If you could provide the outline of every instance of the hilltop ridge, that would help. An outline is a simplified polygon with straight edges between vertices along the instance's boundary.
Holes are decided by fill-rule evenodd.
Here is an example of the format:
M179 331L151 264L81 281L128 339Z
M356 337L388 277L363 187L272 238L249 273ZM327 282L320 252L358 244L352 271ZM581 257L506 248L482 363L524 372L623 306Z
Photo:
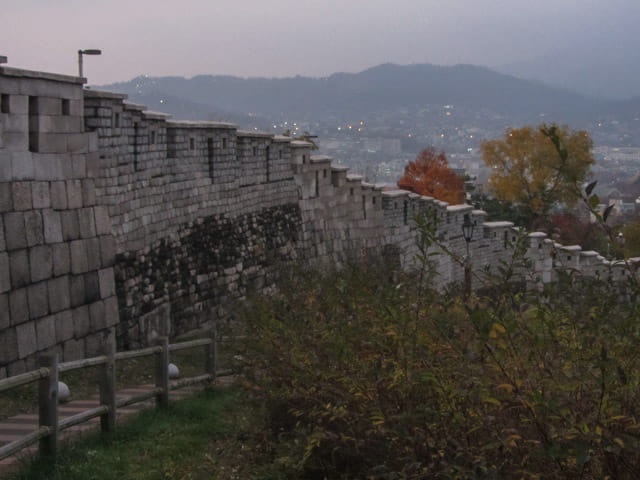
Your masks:
M243 78L224 75L199 75L188 79L181 77L137 77L132 80L100 87L128 94L133 101L142 98L159 102L164 96L199 105L203 111L264 115L268 117L280 116L284 113L301 118L313 116L314 119L341 118L355 114L371 113L430 104L453 104L475 110L489 110L509 117L518 122L538 121L541 116L550 117L559 122L578 123L585 118L623 109L637 111L640 100L615 101L589 97L567 90L497 72L486 67L463 64L448 66L428 64L399 65L386 63L355 73L335 73L327 77L315 78L298 76L285 78L267 78L259 77ZM166 101L163 108L178 116L182 115ZM193 110L187 113L192 118L203 113Z

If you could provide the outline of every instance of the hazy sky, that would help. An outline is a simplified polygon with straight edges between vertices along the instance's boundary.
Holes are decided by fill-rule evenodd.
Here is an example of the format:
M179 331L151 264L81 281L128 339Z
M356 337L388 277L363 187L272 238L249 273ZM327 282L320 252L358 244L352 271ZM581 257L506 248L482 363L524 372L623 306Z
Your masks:
M101 48L103 56L85 58L85 74L94 85L129 79L140 74L192 76L198 74L226 74L244 76L324 76L337 71L356 72L384 62L403 64L427 62L441 64L469 63L493 66L549 55L557 50L591 52L594 57L610 55L612 49L623 58L626 51L637 51L640 45L640 1L636 0L324 0L290 1L286 0L2 0L0 7L0 54L8 56L10 66L72 74L77 72L77 49L82 48Z

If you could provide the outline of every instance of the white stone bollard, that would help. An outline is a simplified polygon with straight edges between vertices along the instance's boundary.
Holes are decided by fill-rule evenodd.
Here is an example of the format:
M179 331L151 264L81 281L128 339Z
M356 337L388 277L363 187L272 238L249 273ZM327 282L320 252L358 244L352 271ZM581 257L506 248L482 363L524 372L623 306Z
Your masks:
M180 372L178 367L174 364L173 363L169 363L168 368L168 375L170 379L178 378L180 376Z
M68 386L64 382L58 381L58 402L60 403L64 403L68 401L70 396L70 390Z

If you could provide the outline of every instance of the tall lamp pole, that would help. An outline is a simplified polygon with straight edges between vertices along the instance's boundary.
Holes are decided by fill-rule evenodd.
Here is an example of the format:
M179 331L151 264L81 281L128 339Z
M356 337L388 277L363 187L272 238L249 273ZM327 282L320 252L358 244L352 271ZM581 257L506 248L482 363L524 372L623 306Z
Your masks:
M464 222L462 226L463 237L466 243L466 255L464 259L464 293L465 299L469 298L471 293L472 277L471 278L472 267L470 253L470 243L473 237L473 233L476 223L475 221L472 222L468 214L464 216Z
M101 55L101 52L102 53L100 49L83 49L85 50L80 49L82 50L78 50L78 63L79 77L83 77L83 55Z

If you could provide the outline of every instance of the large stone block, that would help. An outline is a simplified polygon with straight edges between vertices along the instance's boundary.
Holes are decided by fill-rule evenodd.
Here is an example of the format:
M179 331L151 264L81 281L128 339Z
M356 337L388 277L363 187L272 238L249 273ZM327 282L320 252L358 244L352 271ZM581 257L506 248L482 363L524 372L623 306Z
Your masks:
M115 262L116 250L116 245L115 238L111 235L106 235L99 238L100 246L100 254L102 266L105 267L113 266Z
M27 370L26 364L25 360L17 360L7 365L6 370L7 368L7 376L15 376L26 372Z
M37 123L38 131L42 133L75 133L80 132L82 127L81 118L68 115L40 115L37 119Z
M32 209L32 201L31 182L12 182L12 190L13 206L16 211L28 210Z
M13 179L13 175L11 169L11 162L9 157L5 156L0 157L0 182L11 182ZM4 148L1 145L0 148Z
M65 362L86 358L85 355L85 350L84 339L70 339L63 344L63 357Z
M49 309L52 314L69 308L71 304L69 276L61 276L48 281L47 283L47 287L49 299Z
M62 116L62 99L56 96L50 94L54 92L49 92L46 96L42 95L37 97L37 102L34 106L32 103L32 109L35 105L37 117L50 116Z
M61 212L60 212L62 227L62 233L63 241L72 241L78 239L80 235L79 228L78 216L76 210L66 210Z
M84 275L75 275L70 277L70 298L72 307L77 307L85 303L85 286Z
M30 247L44 243L44 237L42 216L39 211L30 211L24 213L25 223L25 229L27 241L27 245Z
M96 229L93 208L83 208L78 211L79 230L81 238L91 238L96 236ZM98 254L99 258L99 252L95 252Z
M27 295L29 306L29 315L30 319L36 319L44 316L49 313L49 307L47 287L46 282L39 282L41 283L32 284L27 287Z
M55 315L55 322L56 342L58 343L66 341L74 337L74 325L73 318L71 310L66 310L61 312L60 312Z
M34 179L41 181L48 181L63 180L65 177L63 165L65 158L65 154L38 154L33 158L34 168Z
M119 311L118 300L116 296L108 297L104 302L105 310L105 327L111 327L117 325L119 322Z
M2 252L6 251L7 247L6 246L6 242L4 230L4 223L2 215L0 215L0 252Z
M85 240L85 244L87 251L87 269L90 271L101 269L100 248L99 238L95 237Z
M82 133L72 133L67 135L67 151L74 153L85 153L89 151L89 138L86 134Z
M67 197L68 207L70 209L77 209L82 208L82 184L81 180L66 180Z
M66 183L63 181L55 181L51 183L51 189L50 193L51 199L51 204L52 208L58 210L62 210L67 209L68 203L67 196Z
M6 248L9 250L22 249L27 247L26 228L25 230L24 213L13 212L4 214L3 219L5 230Z
M68 152L68 135L63 133L38 133L38 144L37 151L41 153L64 153Z
M9 182L2 182L0 185L0 213L8 212L13 210L13 203L11 183Z
M16 360L19 358L17 333L15 327L10 329L4 329L0 337L0 365L4 365Z
M116 294L115 285L115 277L113 268L107 268L99 270L98 275L99 273L100 295L102 299L112 296Z
M0 252L0 293L6 292L11 289L10 264L9 259L9 255L5 252ZM1 312L6 312L6 310L0 310L0 316L4 314Z
M19 95L15 92L17 94L12 94L9 98L9 105L10 111L12 115L21 116L27 116L28 112L28 96L24 95ZM24 124L23 127L27 127Z
M71 252L71 270L74 275L84 273L88 271L88 262L86 244L86 240L76 240L71 242L70 248Z
M51 209L47 209L42 211L43 224L44 228L44 242L48 244L63 242L62 225L60 212Z
M16 326L16 330L18 349L18 358L23 359L37 351L36 331L34 322L27 322Z
M10 251L9 254L9 266L12 288L18 288L29 284L31 280L27 250L21 249L22 250Z
M39 351L45 350L56 344L55 319L54 315L51 315L36 321L36 327L37 347Z
M9 292L9 303L10 321L11 325L15 325L29 321L29 312L26 288L18 288L20 289L15 289Z
M103 337L102 333L97 333L89 335L85 338L85 355L88 357L97 356L102 352L103 344Z
M100 173L101 166L101 162L100 155L93 148L92 151L93 152L86 155L86 159L87 175L91 177L98 177ZM97 138L97 136L94 132L94 134L90 134L90 137L94 137Z
M43 209L50 208L51 204L49 183L40 181L41 182L34 182L31 184L32 194L32 203L34 209Z
M96 332L105 328L106 327L104 301L98 301L89 305L90 324L90 328L91 332Z
M76 117L81 119L84 114L84 103L83 99L69 99L69 113L72 118ZM81 127L78 131L82 131Z
M97 235L111 235L111 220L109 215L108 208L104 206L95 206L94 209L96 232Z
M69 243L58 243L53 245L52 244L53 267L53 275L56 276L64 275L70 273L71 269L69 249Z
M86 179L82 181L83 205L87 207L94 206L96 203L96 198L95 181L92 179Z
M29 138L27 132L5 132L3 135L3 148L7 151L9 151L21 153L28 150L29 142ZM12 167L10 170L8 181L13 178Z
M86 303L90 303L98 301L101 298L100 293L100 288L99 277L98 272L93 271L84 275L85 302Z
M81 338L85 336L89 333L90 329L89 314L89 309L87 305L83 305L79 307L72 310L72 314L74 326L74 334L76 338Z
M53 259L51 246L46 245L40 245L29 249L29 256L31 281L36 282L47 279L52 277L53 271Z
M31 152L14 152L11 157L12 176L14 180L33 180L35 172L33 158Z
M9 294L0 294L0 332L11 325L10 311L9 302Z

